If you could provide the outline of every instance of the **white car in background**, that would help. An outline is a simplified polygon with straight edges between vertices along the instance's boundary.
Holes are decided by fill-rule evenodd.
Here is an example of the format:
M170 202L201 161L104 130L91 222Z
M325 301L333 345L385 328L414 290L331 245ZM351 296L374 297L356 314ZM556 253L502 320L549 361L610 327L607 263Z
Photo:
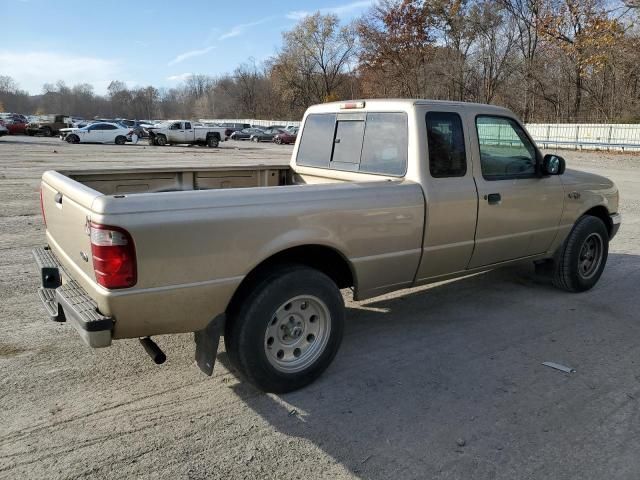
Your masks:
M62 129L60 138L70 143L114 143L120 145L124 145L132 133L132 129L116 123L96 122L81 128L76 128Z

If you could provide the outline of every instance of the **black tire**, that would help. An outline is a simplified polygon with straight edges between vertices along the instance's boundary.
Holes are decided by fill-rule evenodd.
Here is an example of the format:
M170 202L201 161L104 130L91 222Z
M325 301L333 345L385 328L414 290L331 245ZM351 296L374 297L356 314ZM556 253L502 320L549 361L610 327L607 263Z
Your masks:
M155 144L158 146L165 146L167 143L166 137L163 135L156 135L155 140Z
M207 137L207 146L211 148L217 148L219 145L219 138L214 135L209 135L211 136Z
M117 136L115 139L115 144L118 145L125 145L126 141L126 137L122 136Z
M80 143L80 140L78 136L74 134L72 134L67 137L67 142L71 144L76 144Z
M53 131L48 127L44 127L43 126L42 131L43 136L47 137L51 137L53 135Z
M322 272L303 266L296 265L276 269L261 277L252 287L235 312L229 312L225 335L225 342L230 361L248 381L258 388L266 392L283 393L299 389L309 384L321 375L334 359L342 340L344 324L344 302L339 290L334 282ZM316 359L302 370L293 373L281 371L274 366L267 356L267 331L278 308L293 298L308 295L321 300L327 308L330 328L323 349L319 350Z
M554 267L553 282L556 287L571 292L582 292L591 289L598 281L605 267L608 256L609 233L603 221L596 217L587 215L579 218L569 235L554 258ZM590 246L594 246L593 255L589 254L592 250ZM592 255L593 259L589 260Z

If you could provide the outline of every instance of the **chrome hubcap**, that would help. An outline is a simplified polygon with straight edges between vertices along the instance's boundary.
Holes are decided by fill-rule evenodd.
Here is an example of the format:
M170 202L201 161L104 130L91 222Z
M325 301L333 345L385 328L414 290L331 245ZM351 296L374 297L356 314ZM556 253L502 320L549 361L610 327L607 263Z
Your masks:
M267 358L272 366L281 372L294 373L305 369L318 359L325 349L328 342L331 326L331 320L328 308L323 301L312 295L302 295L290 299L279 307L270 319L265 332L264 347Z
M601 236L596 233L592 233L584 241L580 251L578 263L578 274L584 279L590 279L595 275L601 265L603 253L603 241Z

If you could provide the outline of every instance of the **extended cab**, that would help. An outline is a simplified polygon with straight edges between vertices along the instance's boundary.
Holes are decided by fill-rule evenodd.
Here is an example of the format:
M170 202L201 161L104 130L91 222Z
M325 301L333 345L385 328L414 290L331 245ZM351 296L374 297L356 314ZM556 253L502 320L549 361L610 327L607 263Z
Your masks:
M225 127L205 127L192 125L192 122L183 120L172 120L147 128L149 135L149 144L161 146L175 144L188 144L205 145L209 147L217 147L221 141L225 140Z
M194 331L199 368L211 374L220 335L224 335L228 356L245 378L266 391L285 392L311 383L329 364L340 346L345 312L340 289L352 288L356 301L401 289L526 261L544 262L553 269L553 282L565 291L580 292L595 286L606 264L609 243L620 226L617 187L605 177L565 169L565 160L555 155L543 156L517 118L507 109L486 105L418 100L371 100L313 106L307 110L289 165L216 168L180 168L44 172L40 191L48 246L34 250L42 275L41 297L53 320L69 320L89 346L106 348L113 339L141 337L144 346L159 363L164 356L149 336Z

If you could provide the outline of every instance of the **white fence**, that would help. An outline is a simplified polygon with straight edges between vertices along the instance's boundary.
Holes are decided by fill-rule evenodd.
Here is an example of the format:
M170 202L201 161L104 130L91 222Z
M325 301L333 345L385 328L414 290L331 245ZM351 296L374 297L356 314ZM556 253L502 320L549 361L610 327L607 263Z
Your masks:
M640 151L640 125L636 124L527 124L526 128L540 147L545 148L563 148L605 150Z
M199 119L199 122L206 123L243 123L263 127L269 127L274 125L287 126L300 126L301 121L281 120L272 120L250 119Z
M541 148L567 148L576 149L599 150L640 151L640 124L543 124L533 123L525 125L528 131ZM200 119L201 122L224 123L246 123L257 126L268 127L273 125L300 126L301 121L283 120L237 119Z

